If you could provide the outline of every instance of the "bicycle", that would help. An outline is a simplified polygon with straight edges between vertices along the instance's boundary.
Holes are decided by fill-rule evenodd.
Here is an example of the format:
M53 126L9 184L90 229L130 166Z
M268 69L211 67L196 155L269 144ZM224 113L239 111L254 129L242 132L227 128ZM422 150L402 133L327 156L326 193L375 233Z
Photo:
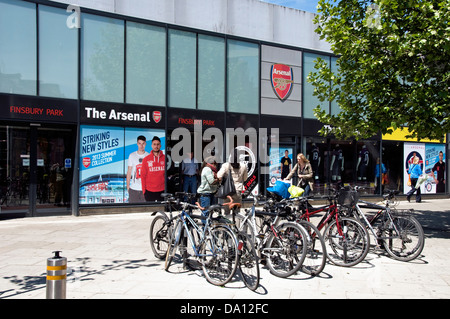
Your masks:
M167 272L180 245L180 252L184 262L187 258L187 247L183 247L184 243L182 239L185 236L194 256L200 264L207 281L212 284L222 286L229 282L235 273L239 260L238 249L238 245L236 237L229 227L221 223L213 223L214 219L212 215L214 210L210 211L207 217L200 215L194 216L191 209L197 209L197 206L186 202L179 202L183 207L181 212L176 218L176 222L173 228L167 252L165 264L165 269ZM198 224L194 219L203 220L206 222Z
M259 285L260 277L259 260L252 240L250 236L242 231L240 231L236 225L235 217L237 213L235 212L241 208L241 203L234 203L231 197L229 197L230 201L227 203L222 204L228 207L232 215L232 221L223 216L217 221L226 223L236 235L238 240L239 261L238 268L242 279L246 287L253 291L257 289ZM200 203L196 202L197 206L202 210L214 211L213 213L221 214L223 208L218 205L212 205L207 208L200 207Z
M177 201L175 197L170 193L162 193L161 195L165 200L161 202L166 206L165 212L158 211L151 214L155 216L152 221L150 227L149 233L150 241L150 246L156 258L163 260L166 258L169 242L172 234L173 222L176 217L174 217L172 212Z
M351 267L356 265L365 259L368 253L370 246L370 236L363 224L354 218L344 216L342 212L342 207L350 206L355 204L354 199L348 198L343 192L335 192L335 195L330 195L323 197L328 200L328 205L315 208L309 205L299 207L300 212L298 218L306 220L310 222L310 218L315 215L324 212L323 216L317 225L317 229L320 231L324 230L323 235L326 246L326 253L327 259L337 266Z
M376 240L379 247L383 246L385 250L392 258L402 261L410 261L418 257L423 250L425 242L425 238L423 229L420 223L415 217L411 215L411 210L403 210L399 211L391 207L391 203L395 201L395 195L400 192L390 189L383 197L384 205L377 204L362 200L358 201L353 209L348 212L353 216L361 220L372 234ZM368 219L362 209L369 209L376 210L375 214ZM349 192L357 192L359 188L356 187Z
M270 271L273 275L284 278L290 276L299 270L306 256L306 233L298 224L291 222L286 222L280 223L283 214L280 212L271 212L267 210L256 211L256 206L260 204L258 200L259 197L255 197L253 206L250 210L246 209L244 214L240 213L236 215L240 221L241 225L239 229L249 235L260 258L264 260ZM258 228L256 221L257 215L261 222Z
M290 210L291 214L288 216L288 220L298 223L307 231L307 251L305 259L302 265L301 271L312 276L316 276L322 272L326 264L327 257L326 252L326 245L323 236L315 225L304 219L300 218L302 209L306 209L309 203L307 197L292 198L294 199L285 200L286 204L286 210Z

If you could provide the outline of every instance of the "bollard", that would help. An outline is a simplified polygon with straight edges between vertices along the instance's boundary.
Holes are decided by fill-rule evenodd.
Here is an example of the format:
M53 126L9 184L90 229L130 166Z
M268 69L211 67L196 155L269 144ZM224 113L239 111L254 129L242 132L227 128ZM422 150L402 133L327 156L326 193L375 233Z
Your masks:
M47 258L47 268L46 291L46 299L66 299L66 287L67 265L67 259L59 255L61 251L55 251L52 253L56 254L51 258Z

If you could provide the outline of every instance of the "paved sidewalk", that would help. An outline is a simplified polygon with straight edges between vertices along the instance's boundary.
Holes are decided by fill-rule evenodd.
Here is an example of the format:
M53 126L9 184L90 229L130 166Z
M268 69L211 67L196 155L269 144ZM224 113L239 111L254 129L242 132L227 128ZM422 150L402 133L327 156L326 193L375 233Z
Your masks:
M44 217L13 219L0 221L0 299L45 299L46 263L54 250L62 250L62 256L67 257L69 271L67 290L67 299L95 299L104 298L113 299L134 298L138 299L153 298L181 299L185 298L256 299L351 298L413 298L417 299L450 298L450 276L447 269L450 262L450 199L430 199L419 203L400 202L399 208L414 208L416 216L423 225L426 236L425 247L420 258L407 263L394 260L384 255L383 251L372 249L364 262L350 268L338 267L328 263L320 276L314 278L301 273L286 279L275 277L265 268L261 268L261 285L256 292L249 291L240 280L236 280L223 287L210 285L199 272L185 271L178 266L171 267L172 273L164 271L162 262L154 257L149 246L149 228L152 217L147 213L109 215Z

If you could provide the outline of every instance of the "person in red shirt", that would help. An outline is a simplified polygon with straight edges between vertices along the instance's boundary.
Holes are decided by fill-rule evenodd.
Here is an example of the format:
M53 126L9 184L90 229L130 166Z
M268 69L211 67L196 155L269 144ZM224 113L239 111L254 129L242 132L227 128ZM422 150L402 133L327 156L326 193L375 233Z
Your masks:
M161 194L165 188L165 156L161 150L161 142L158 136L154 136L152 140L152 150L149 155L144 158L142 163L141 174L141 178L142 190L146 201L152 201L161 200Z

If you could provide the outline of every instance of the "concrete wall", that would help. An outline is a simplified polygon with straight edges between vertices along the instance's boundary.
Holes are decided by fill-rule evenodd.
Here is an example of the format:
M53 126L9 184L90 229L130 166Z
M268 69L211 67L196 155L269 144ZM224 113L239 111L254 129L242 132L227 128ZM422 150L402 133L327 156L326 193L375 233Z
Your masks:
M88 8L161 22L189 27L248 38L288 45L327 52L331 52L329 44L319 38L314 31L315 27L313 21L315 14L282 6L270 4L256 0L52 0L60 3L73 4Z

